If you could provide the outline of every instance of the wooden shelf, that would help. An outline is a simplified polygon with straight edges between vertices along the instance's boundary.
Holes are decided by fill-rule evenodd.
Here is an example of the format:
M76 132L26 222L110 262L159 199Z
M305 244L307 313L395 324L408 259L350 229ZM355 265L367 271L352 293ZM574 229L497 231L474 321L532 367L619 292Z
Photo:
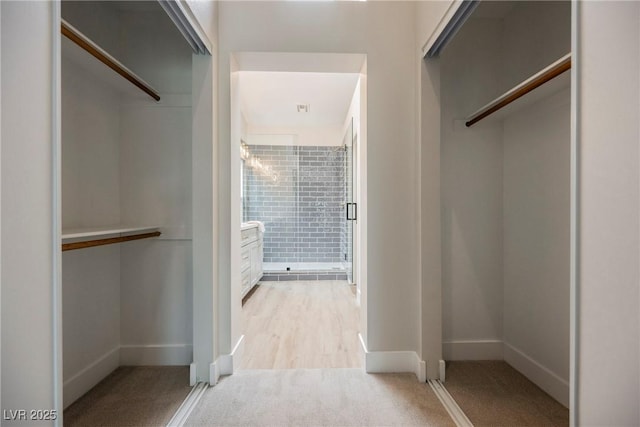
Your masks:
M120 92L134 98L146 98L150 97L156 101L160 101L160 94L147 83L85 35L65 21L61 19L61 31L63 36L61 42L62 56L82 68L88 71L102 81L112 86Z
M571 75L568 71L571 67L571 54L569 53L553 63L546 67L497 98L493 100L469 116L465 121L465 125L469 127L482 120L491 116L492 119L502 119L533 104L538 101L556 93L570 86L571 79Z
M91 228L83 229L63 230L62 235L62 251L72 250L118 243L148 238L157 237L161 235L158 227L131 227L117 226L115 227Z

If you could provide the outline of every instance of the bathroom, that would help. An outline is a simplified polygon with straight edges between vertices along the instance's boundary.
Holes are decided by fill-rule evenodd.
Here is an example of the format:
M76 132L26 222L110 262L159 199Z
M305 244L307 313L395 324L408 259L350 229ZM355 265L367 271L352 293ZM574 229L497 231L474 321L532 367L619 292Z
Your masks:
M237 73L240 125L240 205L241 227L240 248L241 256L240 277L245 348L242 366L246 368L333 367L354 367L362 364L358 340L359 320L359 295L357 283L358 199L358 144L360 117L361 77L359 73L286 72L242 71ZM307 320L311 329L326 325L327 337L338 338L330 343L312 343L314 334L293 338L290 334L303 328ZM323 356L317 345L342 355L324 358L300 355L299 349L308 338L309 354ZM272 355L281 353L283 341L295 342L287 349L288 356L275 361ZM299 312L297 307L313 307L318 306L318 315ZM329 319L320 325L314 323L313 317ZM351 319L342 332L340 323L346 318ZM285 319L299 318L300 322L290 322ZM281 323L273 317L283 316ZM293 311L282 310L289 306ZM333 304L325 303L333 298Z

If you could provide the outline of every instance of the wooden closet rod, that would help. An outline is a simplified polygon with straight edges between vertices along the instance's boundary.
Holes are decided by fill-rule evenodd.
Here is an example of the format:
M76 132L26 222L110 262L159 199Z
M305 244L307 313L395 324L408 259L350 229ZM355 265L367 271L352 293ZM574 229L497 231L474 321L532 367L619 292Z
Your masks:
M469 127L499 110L503 108L549 81L553 79L571 68L571 56L567 55L566 57L560 60L536 76L525 82L520 86L515 88L512 92L506 94L497 102L489 108L465 122L466 127Z
M145 233L109 238L100 239L62 244L62 251L72 250L112 244L148 238L157 237L161 235L161 231L154 231L156 232Z
M72 26L63 20L61 22L61 33L80 47L128 81L157 101L160 101L160 95L156 92L137 76L103 50L93 42Z

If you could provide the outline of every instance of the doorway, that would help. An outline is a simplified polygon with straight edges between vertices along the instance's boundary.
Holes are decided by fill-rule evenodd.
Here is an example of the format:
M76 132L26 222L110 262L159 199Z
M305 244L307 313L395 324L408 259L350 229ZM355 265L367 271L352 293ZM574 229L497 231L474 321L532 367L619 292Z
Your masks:
M363 257L359 254L363 205L359 183L363 178L359 146L363 112L360 108L364 84L361 72L314 70L297 71L288 61L271 60L273 67L270 71L245 69L247 54L237 54L237 68L231 74L231 168L232 184L231 288L232 335L238 337L233 352L234 368L284 368L363 367L363 354L358 337L363 331L361 290L365 284L360 278ZM315 58L328 55L306 55Z

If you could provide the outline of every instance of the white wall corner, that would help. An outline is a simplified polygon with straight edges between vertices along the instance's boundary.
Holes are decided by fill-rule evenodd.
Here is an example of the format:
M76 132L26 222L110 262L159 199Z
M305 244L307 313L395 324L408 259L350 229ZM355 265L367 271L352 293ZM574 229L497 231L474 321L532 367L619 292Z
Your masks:
M219 380L220 374L218 367L218 362L214 362L209 365L209 385L211 386L215 386Z
M443 354L444 360L504 360L504 348L502 340L461 340L459 341L443 341Z
M566 407L569 407L569 403L570 389L569 382L518 349L504 342L504 360L510 365L520 372L559 402Z
M445 383L446 377L446 364L445 360L439 360L439 380L443 383Z
M192 387L196 385L197 381L197 372L196 363L192 363L188 366L190 366L190 379L189 383Z

